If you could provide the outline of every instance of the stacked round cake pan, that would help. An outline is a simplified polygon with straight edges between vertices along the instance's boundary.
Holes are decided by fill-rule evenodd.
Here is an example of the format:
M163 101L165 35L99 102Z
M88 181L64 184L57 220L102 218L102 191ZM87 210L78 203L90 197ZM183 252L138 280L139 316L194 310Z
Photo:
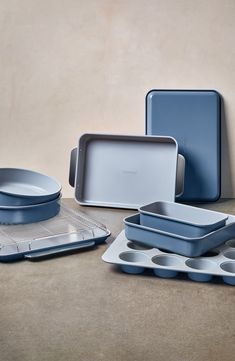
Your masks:
M0 224L21 224L37 222L51 218L58 214L60 210L61 186L55 179L43 174L29 170L14 168L0 168Z

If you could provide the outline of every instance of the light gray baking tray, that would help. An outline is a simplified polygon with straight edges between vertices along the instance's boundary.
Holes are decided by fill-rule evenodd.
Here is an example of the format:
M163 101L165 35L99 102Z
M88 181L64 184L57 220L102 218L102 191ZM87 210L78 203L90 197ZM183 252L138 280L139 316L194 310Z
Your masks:
M140 224L144 226L149 227L187 237L200 237L224 226L228 216L222 213L200 208L172 202L166 202L162 201L160 202L155 202L151 204L143 206L139 208L140 216Z
M142 273L147 269L152 269L154 274L159 277L166 278L171 278L175 277L180 273L186 273L191 280L202 282L210 281L215 276L223 277L222 278L224 282L231 285L235 285L235 240L233 239L228 241L223 245L210 252L203 257L195 258L189 258L176 254L166 252L157 248L153 248L129 241L125 236L125 232L123 230L113 243L109 247L102 256L103 261L114 264L119 265L124 272L132 274L138 274ZM235 217L231 217L233 222L235 221Z
M75 197L79 204L121 208L126 208L137 209L142 205L150 202L156 199L174 201L175 197L178 148L176 141L170 137L142 136L113 135L95 134L84 134L79 141L76 160L77 165L75 171L70 173L70 185L75 172ZM180 187L182 192L182 183Z
M53 178L43 174L33 171L24 169L14 168L0 168L0 206L23 206L36 204L50 201L55 199L59 196L61 189L61 185Z
M225 226L205 235L206 236L192 238L180 236L179 235L140 225L140 214L135 214L124 219L126 237L130 240L140 242L148 246L160 248L189 257L197 257L203 254L209 250L220 245L229 239L235 237L235 228L234 217L228 217L228 219Z
M176 181L176 192L175 190L176 195L176 199L177 199L183 194L184 190L184 185L185 165L185 158L180 154L178 154L177 164ZM70 157L69 181L69 183L71 187L75 187L75 182L77 162L77 147L72 149Z
M0 261L5 262L26 258L30 260L36 260L41 258L59 254L66 252L70 252L78 249L90 247L103 242L110 234L106 227L98 222L91 219L84 214L76 210L73 210L62 204L60 213L55 217L49 220L26 225L0 225Z

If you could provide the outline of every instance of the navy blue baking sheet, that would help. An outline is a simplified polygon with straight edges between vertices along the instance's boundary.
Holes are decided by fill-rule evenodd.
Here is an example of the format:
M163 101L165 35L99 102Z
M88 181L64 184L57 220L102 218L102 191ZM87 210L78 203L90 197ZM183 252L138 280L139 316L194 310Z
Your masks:
M215 201L220 197L221 187L221 137L220 133L221 121L221 103L219 93L213 90L151 90L146 96L146 135L157 135L172 136L177 140L179 147L179 151L185 158L185 177L184 194L177 200L184 202L200 202Z

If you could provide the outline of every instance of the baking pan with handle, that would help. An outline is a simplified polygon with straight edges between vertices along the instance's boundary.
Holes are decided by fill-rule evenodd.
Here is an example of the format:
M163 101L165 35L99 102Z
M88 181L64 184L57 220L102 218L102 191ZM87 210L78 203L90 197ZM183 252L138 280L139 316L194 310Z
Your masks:
M147 200L161 199L174 201L176 189L182 195L184 184L184 158L178 154L177 144L173 137L161 137L118 135L90 134L84 134L79 141L79 147L73 149L71 153L69 182L71 186L75 187L75 198L79 204L86 205L93 205L111 207L137 209L140 205L145 204ZM177 172L177 185L176 182L176 174ZM178 170L176 173L177 164Z

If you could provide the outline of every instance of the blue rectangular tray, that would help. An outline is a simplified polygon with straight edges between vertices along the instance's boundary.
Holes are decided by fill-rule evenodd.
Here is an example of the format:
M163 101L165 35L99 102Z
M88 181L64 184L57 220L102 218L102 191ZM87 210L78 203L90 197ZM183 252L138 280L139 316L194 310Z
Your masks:
M185 157L185 177L184 192L182 196L178 198L178 201L200 202L211 201L215 201L220 198L221 186L221 141L220 137L221 109L221 102L219 93L213 90L151 90L146 97L146 135L172 136L177 140L179 148L179 153Z

